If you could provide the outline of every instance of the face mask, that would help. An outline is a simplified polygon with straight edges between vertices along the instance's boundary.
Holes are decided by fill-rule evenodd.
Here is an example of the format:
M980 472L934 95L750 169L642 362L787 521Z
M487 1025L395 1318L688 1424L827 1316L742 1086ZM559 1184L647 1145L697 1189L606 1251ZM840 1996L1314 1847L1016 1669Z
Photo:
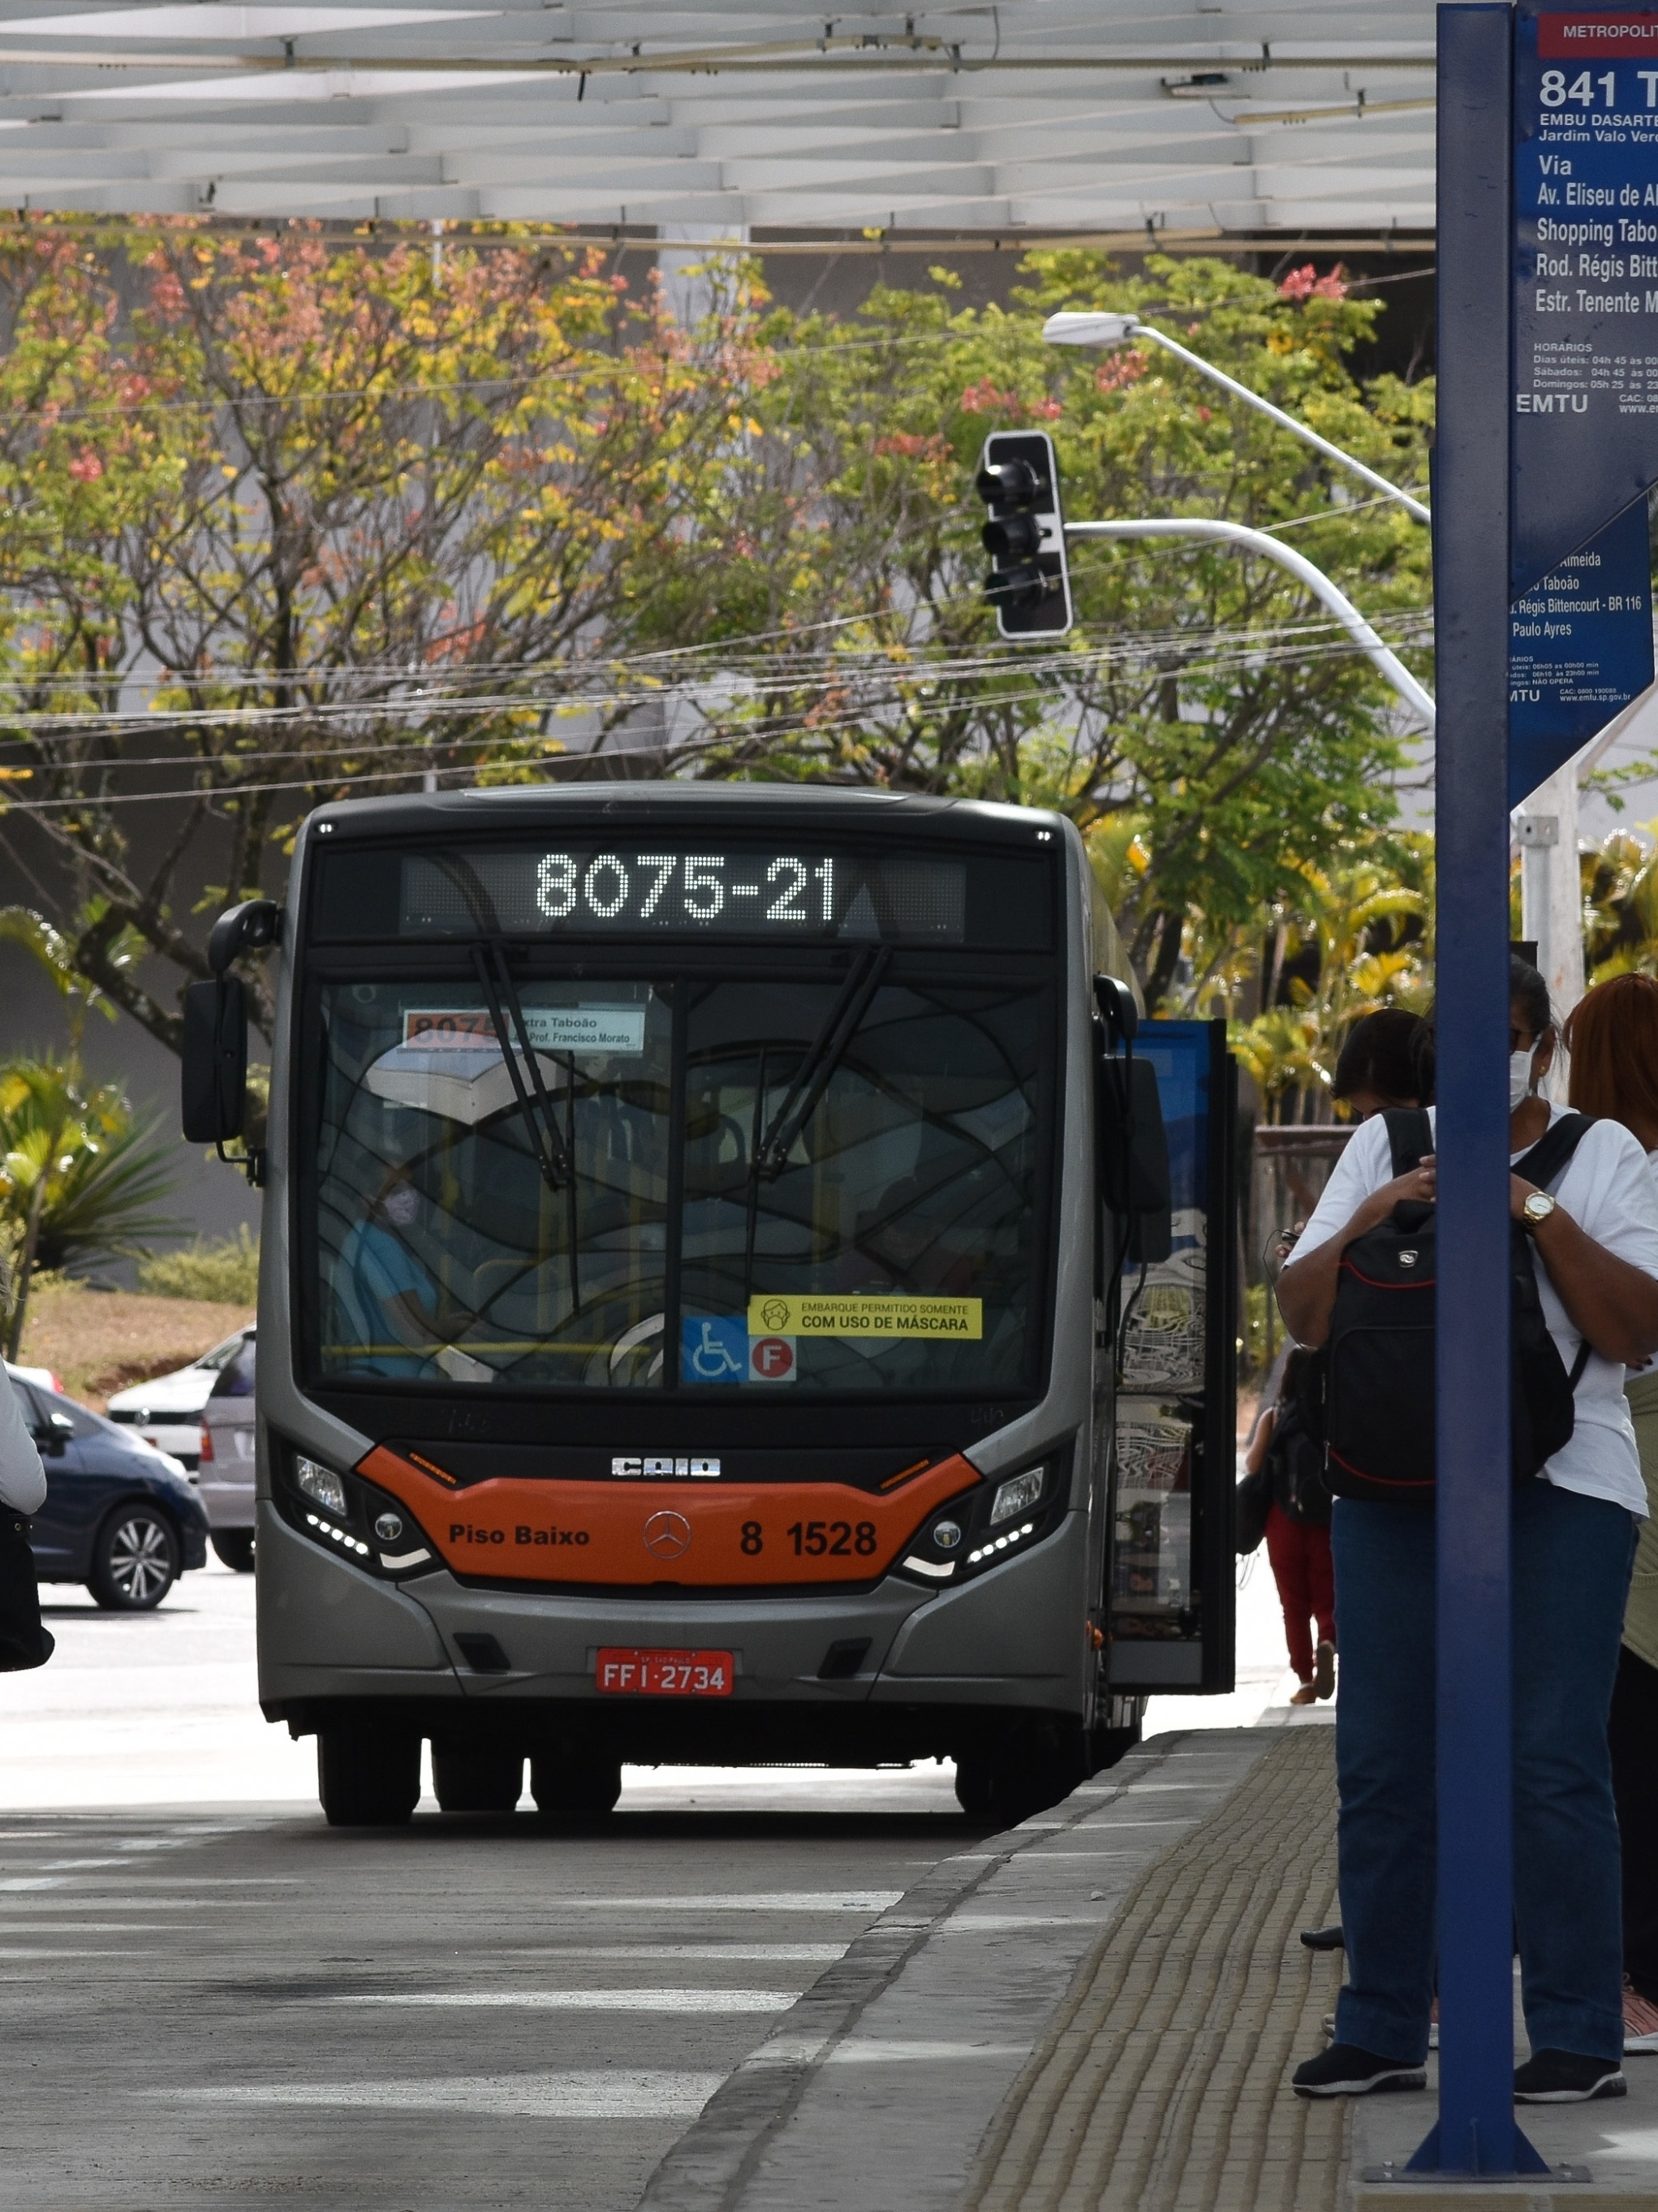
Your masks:
M383 1209L387 1218L398 1226L406 1226L412 1223L418 1212L419 1200L416 1192L405 1185L396 1188L384 1200Z
M1512 1054L1510 1058L1509 1091L1511 1111L1516 1109L1530 1094L1532 1085L1532 1066L1533 1049Z

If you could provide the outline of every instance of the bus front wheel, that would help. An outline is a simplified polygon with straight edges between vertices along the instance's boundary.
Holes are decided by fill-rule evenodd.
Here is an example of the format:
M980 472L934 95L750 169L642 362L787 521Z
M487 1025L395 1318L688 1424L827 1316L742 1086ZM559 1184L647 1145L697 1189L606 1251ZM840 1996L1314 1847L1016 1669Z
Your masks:
M963 1750L957 1759L956 1794L964 1813L975 1820L1008 1828L1061 1802L1086 1777L1080 1731L1060 1723L1020 1728L999 1739Z
M598 1754L538 1753L531 1760L531 1787L535 1803L542 1814L567 1816L602 1815L612 1811L623 1790L621 1763Z
M421 1738L360 1722L325 1727L318 1734L319 1796L330 1826L401 1826L408 1823L420 1795Z

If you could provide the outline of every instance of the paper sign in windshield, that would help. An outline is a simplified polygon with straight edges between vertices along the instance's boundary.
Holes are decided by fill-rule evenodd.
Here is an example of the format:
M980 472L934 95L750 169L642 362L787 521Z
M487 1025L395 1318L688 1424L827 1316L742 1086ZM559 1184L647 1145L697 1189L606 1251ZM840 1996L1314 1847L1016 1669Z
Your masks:
M645 1049L646 1009L642 1006L528 1006L522 1011L531 1044L537 1051L640 1056ZM416 1008L404 1011L403 1043L425 1049L499 1049L489 1010L474 1006L463 1008Z
M982 1337L982 1301L976 1298L876 1295L827 1294L805 1297L760 1293L750 1299L747 1319L748 1329L754 1337L928 1338L979 1341Z

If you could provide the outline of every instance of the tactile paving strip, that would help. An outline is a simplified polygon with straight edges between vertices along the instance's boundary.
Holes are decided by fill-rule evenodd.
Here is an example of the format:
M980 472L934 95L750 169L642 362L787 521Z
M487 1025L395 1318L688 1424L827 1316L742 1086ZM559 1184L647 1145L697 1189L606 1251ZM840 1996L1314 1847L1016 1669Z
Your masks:
M1334 2212L1344 2195L1346 2100L1301 2100L1287 2087L1293 2064L1322 2049L1321 2015L1332 2009L1341 1978L1341 1954L1313 1954L1298 1942L1298 1931L1337 1917L1333 1730L1290 1728L1225 1804L1150 1867L1078 1972L1072 1990L988 2130L963 2203L969 2212Z

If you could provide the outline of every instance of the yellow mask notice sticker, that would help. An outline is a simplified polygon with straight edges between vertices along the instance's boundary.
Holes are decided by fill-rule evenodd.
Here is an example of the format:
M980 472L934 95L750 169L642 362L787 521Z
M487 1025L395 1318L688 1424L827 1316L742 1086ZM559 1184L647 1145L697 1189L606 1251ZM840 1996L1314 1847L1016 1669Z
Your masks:
M746 1321L750 1336L911 1338L979 1340L982 1339L982 1301L976 1298L889 1295L828 1294L802 1297L762 1293L750 1298Z

